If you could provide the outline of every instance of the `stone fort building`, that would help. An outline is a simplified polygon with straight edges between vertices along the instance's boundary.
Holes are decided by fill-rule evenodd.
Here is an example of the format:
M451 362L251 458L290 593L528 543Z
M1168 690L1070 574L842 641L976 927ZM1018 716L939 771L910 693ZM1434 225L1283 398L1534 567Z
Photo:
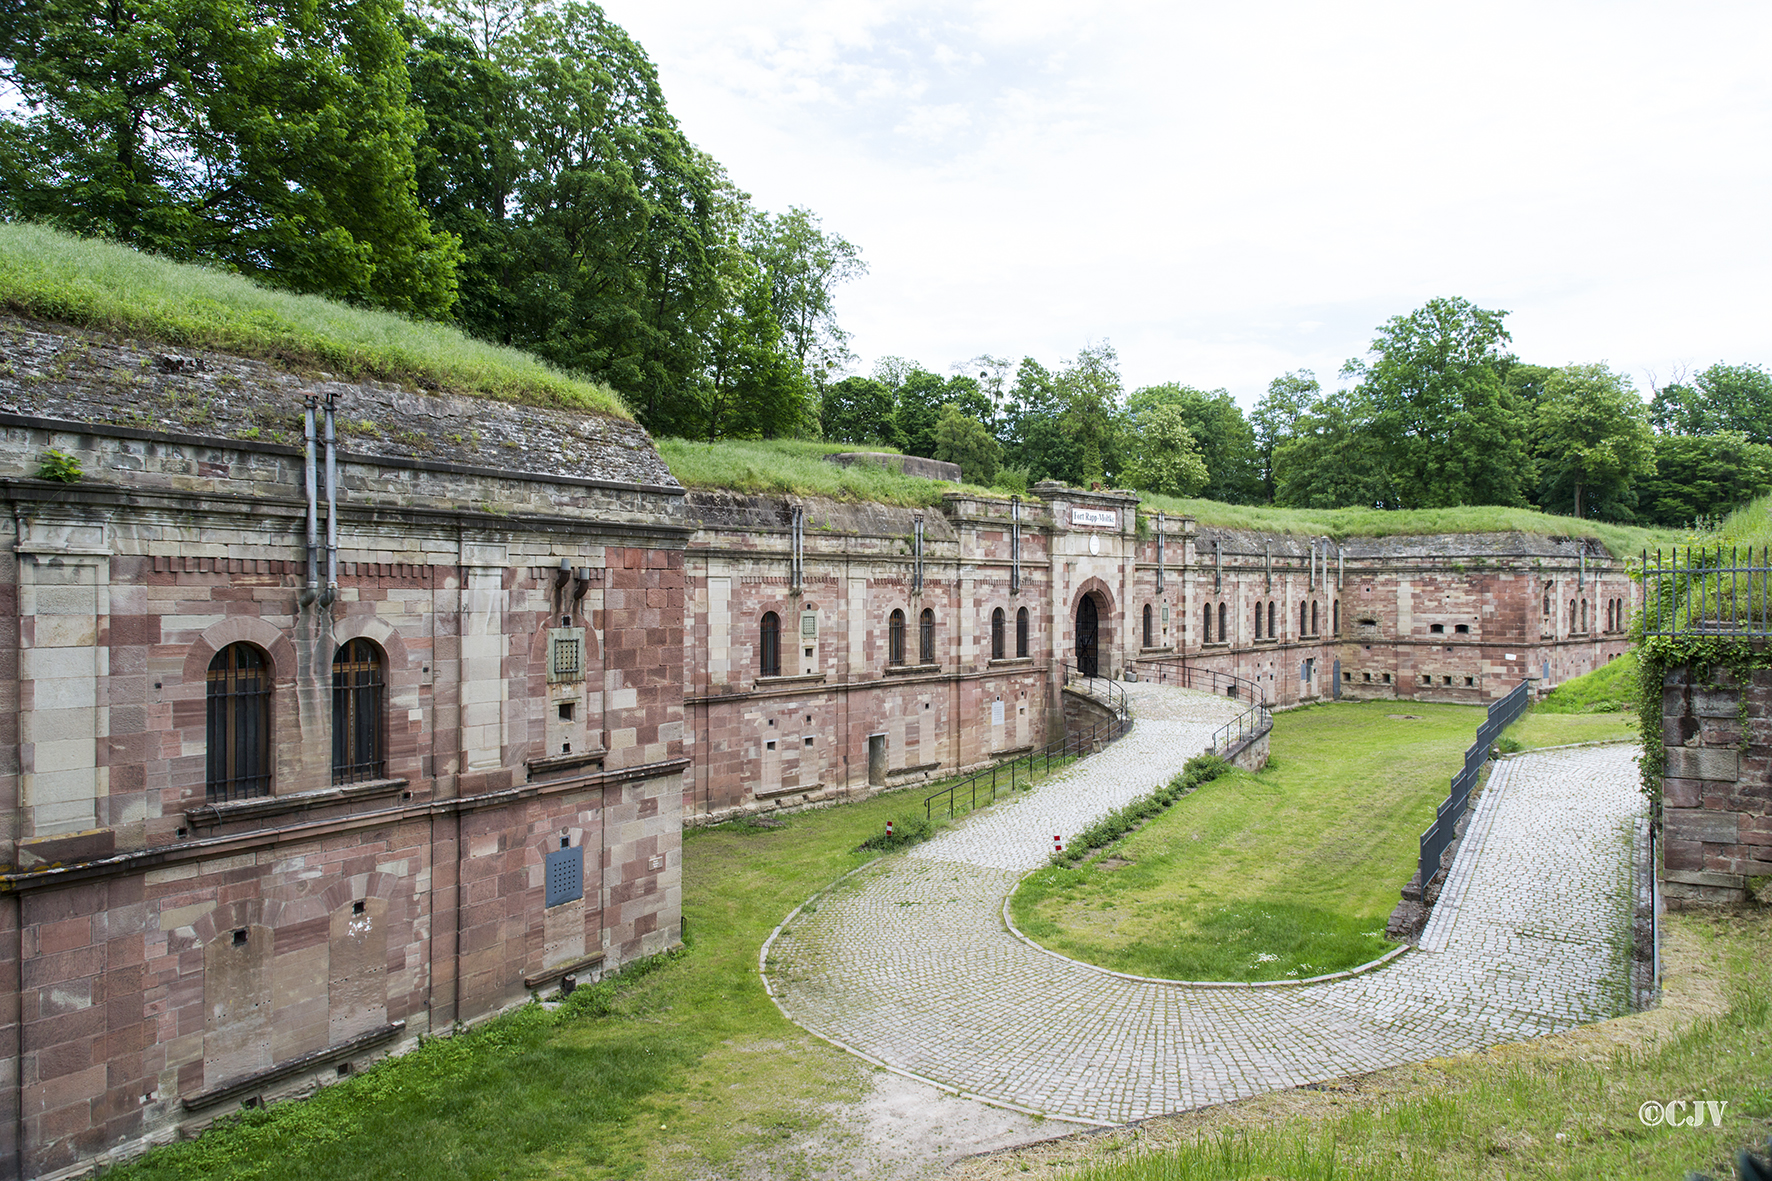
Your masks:
M0 864L0 1176L49 1176L202 1127L221 1113L303 1091L426 1034L492 1014L570 975L587 979L680 942L682 828L748 812L841 800L986 764L1061 736L1066 667L1111 678L1182 661L1257 682L1276 706L1348 696L1485 703L1528 676L1559 682L1623 652L1633 584L1597 543L1511 534L1344 541L1223 529L1138 512L1134 496L1042 484L1021 500L954 491L924 510L683 490L637 426L600 417L431 394L4 319L0 392L0 534Z

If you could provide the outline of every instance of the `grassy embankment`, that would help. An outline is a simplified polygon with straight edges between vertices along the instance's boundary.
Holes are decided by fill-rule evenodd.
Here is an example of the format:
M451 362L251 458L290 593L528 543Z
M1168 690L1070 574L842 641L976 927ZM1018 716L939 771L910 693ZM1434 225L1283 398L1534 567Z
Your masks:
M1661 1007L1551 1036L1453 1058L1442 1058L1154 1120L1104 1134L1072 1137L962 1164L955 1181L1275 1181L1504 1181L1632 1178L1674 1181L1693 1169L1720 1179L1735 1177L1730 1160L1741 1146L1763 1144L1772 1127L1772 1001L1768 914L1763 911L1727 916L1670 915L1664 943L1665 993ZM1726 1101L1722 1126L1646 1127L1636 1113L1645 1101Z
M567 408L631 418L617 395L607 387L557 371L531 354L478 341L449 326L356 307L328 299L273 290L219 269L176 263L110 242L73 237L38 225L0 222L0 309L17 315L162 342L182 349L211 349L294 367L521 403Z

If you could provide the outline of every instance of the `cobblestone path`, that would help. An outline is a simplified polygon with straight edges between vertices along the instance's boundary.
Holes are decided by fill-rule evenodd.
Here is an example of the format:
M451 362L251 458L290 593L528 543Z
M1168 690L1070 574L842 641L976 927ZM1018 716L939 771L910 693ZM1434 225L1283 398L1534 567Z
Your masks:
M970 817L936 838L851 876L791 919L767 948L766 980L784 1012L803 1027L881 1065L989 1101L1059 1119L1107 1125L1543 1034L1614 1015L1624 1009L1630 923L1629 842L1633 819L1643 811L1632 748L1621 746L1552 751L1504 760L1495 768L1419 949L1359 976L1331 982L1273 987L1208 987L1132 980L1056 957L1015 938L1003 925L1002 902L1023 873L1043 863L1052 840L1172 775L1235 710L1235 702L1161 686L1128 684L1137 723L1130 735L1032 791Z

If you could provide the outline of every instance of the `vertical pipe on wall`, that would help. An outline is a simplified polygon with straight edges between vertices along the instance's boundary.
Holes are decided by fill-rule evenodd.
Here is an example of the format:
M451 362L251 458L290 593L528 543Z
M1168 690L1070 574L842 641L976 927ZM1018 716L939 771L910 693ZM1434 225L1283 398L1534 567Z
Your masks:
M1163 512L1159 510L1157 517L1157 559L1156 590L1159 595L1163 593L1165 580L1164 576L1165 554L1164 524L1165 520Z
M307 566L304 590L299 599L304 607L314 602L318 595L318 496L316 458L316 398L310 394L305 398L304 431L304 472L307 506L306 529L306 554Z
M912 588L913 594L920 594L923 588L924 517L919 513L914 519L914 559Z
M329 397L325 405L325 457L327 513L327 586L321 597L321 606L330 606L337 594L337 518L335 405Z

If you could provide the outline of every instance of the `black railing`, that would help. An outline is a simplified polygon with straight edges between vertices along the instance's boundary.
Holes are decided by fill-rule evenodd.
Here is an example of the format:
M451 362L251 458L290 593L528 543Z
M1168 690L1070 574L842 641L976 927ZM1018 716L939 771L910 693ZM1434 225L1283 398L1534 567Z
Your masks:
M1669 554L1643 552L1643 634L1650 636L1674 636L1684 634L1746 638L1772 637L1772 549L1718 545L1677 547Z
M1043 748L976 772L930 794L925 800L926 818L932 817L934 803L945 799L948 817L954 816L960 798L968 798L970 809L994 802L1000 793L1006 794L1050 772L1055 761L1061 765L1066 760L1090 753L1120 737L1130 729L1132 722L1129 705L1123 688L1109 678L1076 675L1067 663L1063 671L1063 685L1077 686L1112 712L1114 721L1094 724L1088 729L1052 742Z
M1438 807L1435 821L1421 834L1419 869L1421 886L1424 892L1439 869L1445 850L1453 841L1457 825L1463 816L1484 764L1488 761L1494 741L1524 712L1529 702L1529 681L1522 681L1516 688L1489 706L1485 721L1479 727L1475 743L1466 751L1463 769L1452 777L1449 795Z
M1158 657L1137 659L1139 679L1221 694L1235 699L1251 701L1251 705L1235 718L1214 733L1211 751L1222 756L1244 740L1261 736L1272 729L1272 716L1265 702L1265 694L1258 683L1213 669L1189 665L1184 657Z

